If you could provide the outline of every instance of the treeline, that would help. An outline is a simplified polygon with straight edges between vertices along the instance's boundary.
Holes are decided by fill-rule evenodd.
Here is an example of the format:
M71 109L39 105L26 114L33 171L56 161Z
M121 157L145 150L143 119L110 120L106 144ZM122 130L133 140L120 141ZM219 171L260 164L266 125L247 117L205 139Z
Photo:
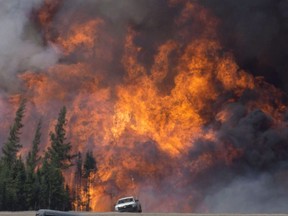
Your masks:
M49 133L50 144L46 151L40 153L39 147L41 142L41 129L42 123L40 119L35 129L33 140L31 142L31 148L25 159L20 154L22 146L20 140L21 130L24 125L22 123L25 112L26 100L22 100L17 110L13 124L11 125L7 141L3 144L2 151L0 158L0 211L16 211L46 209L65 210L69 210L77 208L77 210L90 210L89 182L88 180L91 172L97 170L96 161L91 152L87 152L83 164L81 152L74 156L71 152L71 143L67 141L66 132L65 128L67 123L66 116L66 106L61 109L53 132ZM76 165L75 178L76 186L71 190L66 183L63 174L75 163Z

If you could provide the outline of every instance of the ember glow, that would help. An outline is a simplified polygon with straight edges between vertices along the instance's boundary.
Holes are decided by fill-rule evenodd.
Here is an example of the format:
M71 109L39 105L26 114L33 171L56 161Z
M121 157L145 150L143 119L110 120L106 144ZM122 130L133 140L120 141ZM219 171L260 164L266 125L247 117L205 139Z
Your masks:
M32 60L34 64L18 68L17 77L17 90L3 90L0 99L2 144L20 95L24 95L28 100L25 128L23 132L24 154L26 145L32 138L24 133L30 130L40 117L45 118L44 128L52 130L58 112L61 106L66 105L68 112L68 133L74 152L92 150L97 161L98 171L90 176L91 207L95 211L111 211L114 203L121 196L134 195L140 198L144 212L215 212L224 211L249 212L270 211L266 208L260 209L262 193L267 184L273 184L268 196L283 196L279 203L288 199L281 191L282 184L288 177L283 168L287 166L288 132L286 124L287 116L287 108L284 102L284 93L260 77L255 76L238 65L233 52L223 47L218 31L222 22L209 8L197 1L181 0L160 1L150 9L153 1L144 1L120 0L116 2L108 0L96 0L83 3L79 0L47 0L30 8L28 21L31 33L39 42L49 62L43 67L37 67L36 60L46 61L41 56ZM244 197L249 195L236 190L238 186L244 187L255 184L259 188L253 207L246 209L233 207L233 196ZM48 134L44 135L42 150L49 145ZM72 188L73 170L65 175ZM272 211L283 211L286 207L276 205ZM216 199L223 199L226 203L217 205ZM272 180L278 181L277 189ZM257 185L257 180L264 185ZM241 207L241 200L236 200Z

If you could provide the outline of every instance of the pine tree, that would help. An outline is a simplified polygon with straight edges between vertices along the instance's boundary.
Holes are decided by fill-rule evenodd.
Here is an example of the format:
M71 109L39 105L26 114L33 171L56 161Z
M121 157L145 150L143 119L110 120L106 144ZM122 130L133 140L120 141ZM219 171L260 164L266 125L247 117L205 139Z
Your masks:
M8 139L4 145L2 149L3 154L2 158L4 162L4 166L8 166L8 168L12 168L13 163L16 163L17 158L17 154L19 150L22 146L20 143L20 129L23 127L22 120L24 116L26 101L24 98L20 103L19 107L16 112L16 116L13 124L10 128L9 136Z
M43 160L42 165L40 169L37 173L39 177L40 182L39 201L39 207L44 209L45 208L49 208L49 200L51 196L50 195L50 181L49 174L50 176L49 168L50 166L48 160L48 153L46 152Z
M41 138L41 128L42 122L40 119L37 125L34 137L32 144L32 149L28 154L26 163L27 167L28 170L34 173L35 169L37 165L41 159L40 155L39 157L38 155L39 151L39 147Z
M6 210L6 196L7 192L6 189L7 175L8 171L8 167L6 167L3 165L3 161L0 161L0 211Z
M72 166L72 162L71 161L73 157L70 152L71 150L71 143L67 142L65 126L66 126L66 109L64 106L60 111L57 122L54 132L50 132L50 137L51 145L45 155L41 169L40 196L46 196L46 199L41 198L40 205L41 208L47 208L59 210L64 210L72 207L67 204L71 200L67 198L67 189L65 188L64 179L62 172Z
M52 209L59 210L64 210L63 207L63 203L64 203L66 198L65 195L66 195L65 191L64 178L60 169L55 167L55 165L51 165L49 168L49 199L48 201L49 205L48 207Z
M74 182L73 195L74 207L76 211L81 210L82 210L81 189L82 191L82 179L83 171L82 167L83 165L82 156L80 152L79 151L76 157L76 168L74 176Z
M27 206L25 197L26 199L25 187L26 177L25 166L21 157L16 161L15 167L13 170L14 187L15 187L16 198L13 204L13 208L10 210L15 210L20 211L25 210Z
M91 173L97 171L97 164L92 152L93 151L87 151L83 167L84 169L84 173L83 177L84 177L86 183L84 186L84 191L86 195L86 199L85 208L86 211L90 211L90 193L91 177Z
M0 165L0 190L1 194L0 198L1 210L17 210L17 204L18 200L17 195L24 185L23 181L25 178L25 168L21 166L23 162L22 159L17 157L18 152L22 146L20 143L20 131L23 126L22 122L24 115L26 103L26 99L22 99L20 103L18 108L16 112L16 116L14 122L10 128L9 135L7 140L4 144L2 148L2 155Z
M74 157L70 154L71 148L71 144L70 142L66 142L66 132L65 128L66 124L66 107L64 106L60 111L57 123L55 127L55 132L51 132L50 135L51 146L48 150L48 153L51 160L54 165L62 170L69 168L72 164L71 159Z
M64 200L62 209L65 211L71 210L72 208L72 201L70 197L70 190L68 185L66 185L65 190L64 196Z
M2 182L1 183L2 189L1 194L3 199L2 202L2 210L6 211L9 210L13 210L14 204L16 200L16 195L14 179L13 180L12 171L14 169L8 169L8 167L6 166L1 167L3 168L1 174L2 175L1 178Z
M35 174L34 187L33 186L35 199L33 204L33 201L29 203L28 207L30 207L26 210L35 210L40 209L40 195L41 185L40 178L41 178L40 174L40 170L38 169Z
M35 210L39 199L38 195L39 191L39 179L38 179L36 174L35 169L39 162L41 158L42 157L38 156L41 137L41 121L40 119L37 125L34 137L32 144L32 148L31 150L28 154L26 162L27 172L26 188L25 188L27 196L26 198L28 205L28 209L31 210Z
M71 201L69 196L69 201L67 201L67 191L65 187L64 181L64 177L63 176L60 168L57 168L53 161L51 161L49 157L50 157L48 153L45 153L45 158L44 156L43 164L40 170L40 191L39 195L40 199L40 208L47 208L57 210L64 210L69 207L67 207L67 202Z
M97 170L97 165L96 160L93 155L92 151L87 151L85 158L84 165L84 178L88 178L89 177L91 172L96 172Z

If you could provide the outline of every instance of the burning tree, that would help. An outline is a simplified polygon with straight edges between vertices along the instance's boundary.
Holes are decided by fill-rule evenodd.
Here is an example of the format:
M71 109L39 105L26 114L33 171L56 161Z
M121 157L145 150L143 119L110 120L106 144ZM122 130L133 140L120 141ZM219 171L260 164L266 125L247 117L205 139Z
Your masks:
M87 151L85 155L84 162L83 164L82 159L81 153L78 153L77 158L76 169L75 174L74 185L75 183L74 192L74 197L73 201L74 209L79 211L80 210L90 211L91 209L90 202L91 200L90 187L95 184L95 181L97 177L97 164L92 152L91 151Z

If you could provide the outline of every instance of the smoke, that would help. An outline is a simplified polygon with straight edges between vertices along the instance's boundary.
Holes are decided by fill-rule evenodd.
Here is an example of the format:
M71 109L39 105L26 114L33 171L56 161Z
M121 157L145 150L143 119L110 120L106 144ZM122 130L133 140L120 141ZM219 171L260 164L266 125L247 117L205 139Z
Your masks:
M79 0L74 0L70 1L64 1L58 13L70 11L71 18L78 10L87 12L84 16L103 17L111 22L117 29L117 26L122 28L128 23L132 23L135 25L157 26L161 23L164 23L166 18L170 15L168 13L169 9L167 5L167 1L163 0L156 1L154 0L138 0L140 1L126 0L117 1L109 0L88 0L84 2Z
M267 174L263 174L254 178L238 178L221 190L216 193L207 195L204 202L207 206L210 212L219 213L286 213L288 209L287 204L288 199L287 196L287 173L282 173L275 175Z
M190 152L190 160L194 160L207 153L217 157L220 155L225 154L224 158L228 158L233 153L229 152L229 145L238 150L239 155L231 161L217 163L202 172L194 181L198 187L194 188L204 193L203 203L210 213L283 213L287 212L288 208L286 204L288 200L287 191L287 183L288 177L287 172L288 160L287 153L288 131L285 124L277 122L260 110L255 110L251 111L247 110L247 104L233 103L225 107L217 114L220 115L224 112L226 117L225 121L220 120L220 125L213 128L217 135L217 140L213 142L205 140L199 140ZM201 209L195 210L201 212ZM220 144L224 142L224 146Z
M29 69L40 70L47 68L47 67L56 63L58 58L57 51L51 46L43 46L39 34L31 24L29 18L32 9L35 9L41 5L42 1L34 0L29 0L25 1L17 0L9 1L1 0L0 3L0 66L0 85L1 91L14 91L19 90L19 82L17 78L17 74Z
M198 2L209 9L220 21L218 32L223 45L226 49L232 52L236 56L236 60L238 64L252 74L259 76L264 76L267 81L288 92L287 79L287 75L288 65L286 60L288 55L288 44L286 39L288 35L288 16L287 14L288 0L282 0L277 1L271 0L246 0L242 1L216 0L211 1L206 0Z

